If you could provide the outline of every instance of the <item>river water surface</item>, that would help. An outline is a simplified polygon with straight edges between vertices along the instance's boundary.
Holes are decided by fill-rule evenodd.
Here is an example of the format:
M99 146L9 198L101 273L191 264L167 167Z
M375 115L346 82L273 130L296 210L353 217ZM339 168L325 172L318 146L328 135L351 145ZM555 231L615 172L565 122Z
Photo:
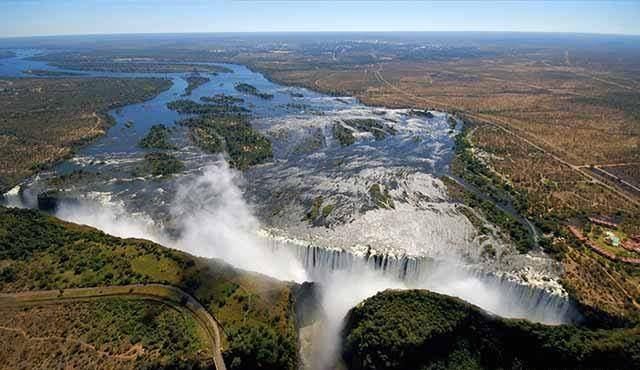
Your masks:
M346 274L341 286L353 286L354 293L342 299L339 312L378 290L390 287L423 287L460 297L500 315L551 323L572 321L576 314L559 283L560 267L542 253L518 254L512 244L500 238L497 231L481 235L451 200L439 176L447 174L453 153L453 138L461 127L443 113L423 114L407 110L365 106L351 97L332 97L305 89L278 85L241 65L223 64L231 73L201 74L211 80L184 97L187 73L119 73L65 70L27 59L44 51L17 50L18 57L0 60L0 77L31 77L22 71L39 70L80 73L85 77L157 77L170 79L173 86L152 99L109 111L116 123L104 136L78 151L74 157L24 182L5 196L8 205L37 207L37 194L58 189L62 200L56 212L59 217L101 228L105 231L122 237L144 237L203 256L222 258L242 268L259 271L282 279L331 281L334 273ZM251 114L252 125L272 141L274 160L241 173L228 168L222 155L204 153L191 143L187 130L175 122L186 117L166 108L170 101L187 98L199 102L201 97L218 94L241 97ZM169 178L138 174L146 151L137 144L154 123L169 126L177 149L170 152L185 163L184 172ZM393 129L394 134L380 139L365 131L355 130L356 143L344 147L333 138L333 126L364 119L375 120ZM236 83L247 83L275 97L269 100L236 92ZM376 207L371 194L373 184L385 190L394 206ZM316 201L321 203L322 216L311 220L307 215ZM497 250L497 257L487 260L481 252L489 244ZM369 276L368 282L356 277Z

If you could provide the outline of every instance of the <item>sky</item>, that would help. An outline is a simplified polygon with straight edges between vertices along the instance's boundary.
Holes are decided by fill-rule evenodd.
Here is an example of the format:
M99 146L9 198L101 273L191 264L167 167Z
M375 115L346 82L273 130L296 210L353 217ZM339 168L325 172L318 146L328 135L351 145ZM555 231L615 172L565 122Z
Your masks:
M127 33L226 32L354 31L490 31L599 33L640 35L640 0L618 1L424 1L419 0L405 1L336 0L330 1L303 0L291 1L256 0L178 0L0 0L0 37Z

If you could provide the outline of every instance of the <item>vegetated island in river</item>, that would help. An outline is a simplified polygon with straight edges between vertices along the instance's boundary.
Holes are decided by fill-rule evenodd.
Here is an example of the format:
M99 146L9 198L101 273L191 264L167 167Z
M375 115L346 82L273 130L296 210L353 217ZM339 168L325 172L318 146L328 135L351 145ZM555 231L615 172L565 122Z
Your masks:
M273 157L271 142L263 135L252 127L245 116L231 115L218 116L202 115L202 116L186 119L178 122L190 129L191 136L197 146L206 151L213 153L226 152L229 157L229 162L232 167L242 170L254 165L265 162Z
M233 105L240 104L244 103L244 99L238 97L222 94L218 94L211 96L204 96L199 99L205 103L210 103L218 105Z
M193 90L205 84L210 81L210 78L198 75L191 75L185 78L186 82L187 80L188 85L185 90L185 92L181 95L183 96L187 96L191 94Z
M231 115L229 114L242 115L250 112L249 110L243 107L227 104L202 104L186 99L169 102L167 105L168 108L183 114L200 114L223 115Z
M56 77L75 76L79 76L84 75L81 73L65 71L57 71L37 69L27 69L29 70L24 70L23 73L26 74L35 76L40 77Z
M172 154L161 152L154 152L145 154L143 167L139 169L142 175L149 173L154 176L169 176L183 171L185 167L183 163Z
M272 94L261 92L254 86L246 83L239 83L233 86L238 91L247 94L259 97L259 98L267 100L271 99L275 96Z
M198 147L210 153L226 153L229 157L229 162L231 166L242 170L254 165L266 162L273 157L272 146L269 140L261 133L253 128L249 122L248 109L229 103L238 100L219 96L211 99L224 102L220 104L201 104L188 100L180 100L171 102L166 105L171 109L183 113L197 114L198 116L182 120L178 123L189 128L191 138Z
M163 124L154 124L149 130L146 136L141 139L139 143L139 147L150 149L175 149L175 147L170 141L170 129Z

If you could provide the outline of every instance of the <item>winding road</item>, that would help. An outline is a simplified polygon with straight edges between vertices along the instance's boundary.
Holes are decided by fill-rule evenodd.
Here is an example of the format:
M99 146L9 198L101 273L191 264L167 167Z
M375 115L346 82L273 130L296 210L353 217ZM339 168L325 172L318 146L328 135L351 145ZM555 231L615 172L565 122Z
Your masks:
M221 325L194 297L180 289L173 286L158 284L130 285L66 289L60 290L33 291L10 294L0 294L0 308L7 307L49 304L58 304L67 302L84 301L93 299L113 297L122 297L134 299L144 299L158 301L171 306L180 310L186 310L193 315L206 332L213 350L213 361L217 370L226 370L222 354L221 337L219 328ZM0 329L22 332L18 329L7 328Z

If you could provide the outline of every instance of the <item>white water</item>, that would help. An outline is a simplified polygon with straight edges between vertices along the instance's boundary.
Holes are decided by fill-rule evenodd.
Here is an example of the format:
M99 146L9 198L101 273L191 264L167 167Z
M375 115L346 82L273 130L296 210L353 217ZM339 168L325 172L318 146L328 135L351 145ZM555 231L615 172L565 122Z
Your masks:
M109 193L90 193L87 198L93 200L61 205L55 215L68 221L90 225L117 236L145 238L204 257L220 258L240 268L259 272L284 280L303 281L307 279L329 284L337 273L341 278L341 282L346 285L365 271L370 277L365 284L357 282L353 296L360 297L355 291L370 292L399 287L423 288L459 297L500 316L524 318L534 321L553 324L571 321L574 314L572 306L564 293L553 292L516 281L506 276L500 276L466 268L452 255L437 260L401 255L378 254L365 250L344 250L315 247L301 241L295 243L282 239L266 238L256 232L262 228L251 207L244 199L240 187L243 180L241 174L229 168L225 161L221 160L205 168L199 176L190 176L179 185L170 207L175 228L181 230L180 237L176 240L157 228L153 220L145 214L129 214L124 204L114 200ZM20 198L15 189L6 195L12 206L20 206ZM428 247L438 249L437 244Z
M323 308L328 320L324 323L323 331L314 338L316 346L321 348L315 350L308 368L321 369L332 367L338 355L340 346L339 338L344 318L350 309L363 300L385 289L426 289L444 294L458 297L501 317L520 318L548 324L559 324L579 320L579 315L566 295L561 295L481 271L468 269L452 260L436 261L424 258L400 257L385 255L356 255L346 251L291 244L290 247L297 249L297 257L303 264L311 279L320 283L322 290ZM278 241L274 248L282 248L282 242Z
M459 297L492 313L506 317L526 318L532 321L554 324L572 321L576 316L573 308L566 296L516 282L508 278L466 268L454 257L436 261L425 258L370 254L365 250L358 253L322 248L265 238L257 234L261 226L251 207L244 199L240 187L242 179L240 174L230 169L224 160L205 168L200 176L189 176L180 184L170 207L174 226L181 231L177 240L158 229L150 218L142 214L128 214L123 204L115 203L108 194L92 194L94 202L63 203L56 215L65 220L93 226L117 236L146 238L199 256L220 258L240 268L258 272L280 279L298 281L311 280L319 282L323 290L323 307L328 319L317 342L320 358L314 359L314 367L321 367L334 361L339 345L339 334L343 319L349 309L366 298L386 289L421 288Z

